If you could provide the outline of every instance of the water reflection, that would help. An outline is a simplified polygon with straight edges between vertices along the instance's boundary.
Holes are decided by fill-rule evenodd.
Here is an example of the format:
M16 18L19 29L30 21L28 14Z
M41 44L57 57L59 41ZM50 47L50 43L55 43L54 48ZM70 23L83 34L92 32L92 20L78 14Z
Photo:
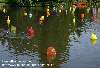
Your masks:
M98 40L90 40L92 45L95 45L97 41Z

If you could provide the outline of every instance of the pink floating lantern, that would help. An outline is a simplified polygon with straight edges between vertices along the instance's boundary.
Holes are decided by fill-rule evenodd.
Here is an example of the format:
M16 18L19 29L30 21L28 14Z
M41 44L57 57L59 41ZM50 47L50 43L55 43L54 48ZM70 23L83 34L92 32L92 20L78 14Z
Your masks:
M96 15L96 8L92 8L93 15Z
M96 16L94 16L96 15L92 16L92 20L95 21L96 21Z

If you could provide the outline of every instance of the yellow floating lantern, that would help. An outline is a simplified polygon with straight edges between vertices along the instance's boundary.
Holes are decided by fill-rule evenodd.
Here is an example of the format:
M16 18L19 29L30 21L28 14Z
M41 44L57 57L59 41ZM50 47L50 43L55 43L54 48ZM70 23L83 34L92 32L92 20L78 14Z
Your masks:
M49 6L46 7L49 8ZM49 4L48 3L48 5L49 5Z
M97 40L97 37L95 33L92 33L90 39L93 40Z
M47 17L50 16L50 12L49 8L47 9L46 10Z
M70 7L70 12L72 9L72 7Z
M10 22L9 16L8 15L7 22L9 28Z
M44 20L44 16L41 16L40 20Z
M44 20L44 16L41 16L39 20L40 24L42 24Z
M4 7L3 12L4 13L6 13L6 9Z
M11 27L11 31L12 33L16 33L16 27L12 25Z
M74 16L73 21L75 27L75 23L76 21Z
M24 15L27 16L27 12L24 12Z
M75 18L74 16L73 21L75 24Z
M49 8L45 10L47 10L47 12L49 12Z

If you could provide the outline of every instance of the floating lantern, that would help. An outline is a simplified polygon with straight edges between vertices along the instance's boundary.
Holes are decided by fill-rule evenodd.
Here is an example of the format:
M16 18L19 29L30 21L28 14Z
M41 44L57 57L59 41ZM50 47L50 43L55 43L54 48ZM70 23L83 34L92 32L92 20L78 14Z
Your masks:
M49 6L46 7L49 8ZM49 5L49 4L48 3L48 5Z
M96 15L96 8L92 8L93 15Z
M44 16L41 16L39 20L39 23L42 24L43 24L44 20Z
M74 16L73 21L75 24L75 18Z
M90 8L87 8L87 13L91 12L90 11Z
M75 18L75 16L73 19L74 26L76 21Z
M53 7L53 11L57 12L57 8L55 7Z
M24 15L27 16L27 12L24 12Z
M11 31L12 33L16 33L16 27L12 25L11 26Z
M29 17L32 18L32 13L31 14L30 12Z
M10 22L9 16L8 15L7 22L9 28Z
M56 9L56 7L53 7L53 11L57 10Z
M54 47L48 47L47 52L47 56L51 57L56 56L56 51Z
M80 17L82 20L85 16L85 14L83 13L82 14L81 12Z
M50 61L51 63L53 59L54 60L56 56L56 51L54 47L48 47L47 52L47 58L50 64Z
M3 9L3 13L6 13L6 9Z
M50 11L48 7L46 10L48 13Z
M64 8L62 4L60 8L63 10Z
M83 22L85 15L86 14L82 13L80 15L80 21Z
M50 16L50 12L49 8L47 9L46 10L47 17Z
M61 13L62 12L60 8L59 13Z
M92 33L90 39L93 40L97 40L97 37L95 33Z
M33 30L32 26L28 26L30 27L27 27L26 34L28 39L32 39L35 35L35 31Z
M72 7L70 7L70 12L72 9Z
M57 8L55 7L53 7L53 11L54 15L57 15Z
M65 10L66 14L67 16L67 10Z

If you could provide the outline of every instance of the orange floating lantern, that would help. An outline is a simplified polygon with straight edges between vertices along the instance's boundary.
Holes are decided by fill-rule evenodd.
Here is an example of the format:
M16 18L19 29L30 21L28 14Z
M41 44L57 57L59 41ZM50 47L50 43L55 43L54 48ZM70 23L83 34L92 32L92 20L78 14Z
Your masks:
M28 26L26 32L26 34L28 39L32 39L35 35L35 31L33 30L32 26Z
M48 47L47 52L47 57L49 61L53 60L56 56L56 51L54 47Z
M47 52L47 56L55 56L56 55L56 51L55 48L51 47L48 47Z

